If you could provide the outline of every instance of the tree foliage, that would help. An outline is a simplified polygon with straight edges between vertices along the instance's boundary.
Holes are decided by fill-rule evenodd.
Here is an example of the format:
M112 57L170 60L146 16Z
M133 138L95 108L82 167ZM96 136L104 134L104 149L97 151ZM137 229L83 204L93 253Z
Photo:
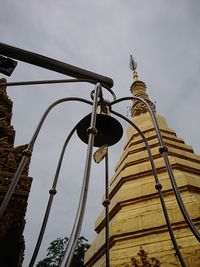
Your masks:
M133 267L160 267L160 261L154 257L150 258L149 259L148 254L141 246L140 249L138 253L137 252L137 256L132 258L131 261Z
M48 246L46 257L42 260L37 263L36 267L59 267L60 265L69 240L66 236L65 238L58 238L50 243L49 248ZM71 263L71 267L83 267L84 265L84 255L85 251L91 246L87 243L89 241L82 236L78 239L78 241L77 246L75 250L73 258Z
M160 267L161 265L160 266L160 261L154 257L149 258L148 255L148 254L141 246L140 249L136 256L132 258L131 259L131 263L125 266L128 267Z

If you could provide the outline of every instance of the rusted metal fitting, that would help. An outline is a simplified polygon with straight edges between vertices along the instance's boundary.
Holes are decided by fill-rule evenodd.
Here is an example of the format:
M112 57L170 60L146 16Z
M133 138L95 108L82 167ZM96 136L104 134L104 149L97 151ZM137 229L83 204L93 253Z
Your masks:
M49 191L50 196L51 195L55 195L57 192L58 191L54 188L51 188Z
M168 150L167 146L161 146L159 149L159 151L161 154L165 152L166 152L167 154Z
M97 135L98 133L98 132L97 128L93 127L89 127L87 130L87 134L89 135L90 134Z
M32 155L32 151L27 149L25 149L22 153L23 156L31 157Z
M161 190L162 188L162 184L158 183L155 185L155 187L157 190Z
M110 204L110 200L109 199L105 199L102 203L103 206L105 207L109 205Z

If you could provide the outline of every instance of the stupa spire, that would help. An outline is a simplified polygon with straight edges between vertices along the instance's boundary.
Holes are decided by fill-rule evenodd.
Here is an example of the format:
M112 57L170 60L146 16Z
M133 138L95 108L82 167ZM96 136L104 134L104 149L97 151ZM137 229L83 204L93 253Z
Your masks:
M156 110L156 108L154 104L150 99L147 93L146 92L146 85L143 81L139 80L137 70L136 72L137 64L132 55L130 55L130 69L132 70L133 76L133 82L130 89L131 93L135 96L142 98L148 102L155 112ZM141 103L137 101L134 101L131 111L132 111L132 116L136 116L146 112L148 111L146 106Z
M146 262L151 263L151 258L160 263L161 267L180 266L178 259L172 244L161 205L159 195L155 187L155 178L153 174L146 147L143 138L137 130L129 127L127 133L128 139L123 152L119 157L119 161L115 169L115 173L110 181L109 192L109 196L110 204L109 208L110 220L110 266L117 266L121 267L134 265L133 260L137 261L139 266L143 266L144 253L142 254L141 249L147 252L149 257ZM134 101L132 110L134 116L133 121L142 132L148 142L160 181L162 184L162 190L169 215L171 224L179 247L188 267L199 267L200 257L200 245L191 232L188 227L177 204L166 167L160 151L160 146L156 132L151 117L147 111L146 107L142 105L138 102ZM182 139L176 136L176 132L169 128L165 118L156 113L156 118L161 132L164 144L167 146L171 165L182 197L190 216L197 226L200 225L200 205L199 201L200 193L200 156L194 154L192 147L184 143ZM95 222L95 229L97 236L85 254L84 261L84 266L89 267L106 266L106 255L105 228L106 222L105 211L103 210ZM139 80L135 61L131 58L130 66L133 73L133 83L131 87L131 91L134 96L141 97L147 101L152 107L156 108L147 95L145 83ZM141 258L136 255L142 255Z

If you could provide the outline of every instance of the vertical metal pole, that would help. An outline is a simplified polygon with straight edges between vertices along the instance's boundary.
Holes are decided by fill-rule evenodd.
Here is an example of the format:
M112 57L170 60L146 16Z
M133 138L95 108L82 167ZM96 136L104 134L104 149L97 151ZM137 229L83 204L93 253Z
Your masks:
M106 267L110 267L110 257L109 248L110 250L109 241L109 206L110 202L109 195L109 179L108 162L108 150L105 157L105 199L103 203L103 204L105 208L105 235L106 253Z
M88 133L89 137L88 142L88 146L86 158L86 159L83 182L80 198L75 220L72 231L70 237L69 242L67 247L61 264L60 267L69 267L77 244L78 239L80 235L82 225L84 216L87 198L89 184L90 172L91 168L92 154L95 135L97 131L95 127L96 123L97 107L98 99L101 87L99 83L95 85L95 93L93 103L91 119L90 127L88 129Z

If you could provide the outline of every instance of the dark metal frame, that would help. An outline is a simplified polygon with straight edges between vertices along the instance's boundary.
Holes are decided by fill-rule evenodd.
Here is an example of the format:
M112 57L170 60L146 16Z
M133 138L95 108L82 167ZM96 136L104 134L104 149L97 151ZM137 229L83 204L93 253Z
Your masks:
M95 128L97 111L98 100L100 97L102 103L102 90L101 85L107 89L112 94L114 101L109 103L110 112L127 122L138 131L145 143L155 180L155 186L158 192L167 225L171 239L180 262L181 266L187 267L182 256L175 238L166 207L162 190L162 186L159 180L149 145L144 135L136 125L121 114L116 112L111 109L112 106L120 102L128 100L141 102L148 108L157 136L160 146L159 150L163 157L175 195L177 202L185 220L196 239L200 242L200 234L193 223L184 205L169 161L167 148L164 144L157 120L153 111L148 103L143 99L136 97L125 97L117 100L114 92L110 89L113 85L112 79L92 72L87 71L65 63L17 48L0 43L0 54L7 56L51 70L78 78L79 79L35 81L16 82L6 83L1 83L1 86L33 85L40 84L66 83L71 82L87 82L95 84L95 90L91 92L92 102L85 99L74 97L63 98L56 101L49 106L43 115L39 123L27 148L24 152L22 159L11 183L0 209L0 218L1 218L13 193L25 165L32 153L35 142L42 126L49 112L58 104L69 101L77 101L92 105L92 113L90 126L88 130L89 139L85 167L84 176L79 203L73 228L65 254L60 267L69 267L81 229L83 220L87 198L92 157L92 153L95 135L98 130ZM54 196L56 193L56 189L59 173L66 147L71 137L76 129L77 124L72 130L66 140L63 147L58 164L52 187L49 191L50 195L40 233L29 267L33 266L39 250L45 230ZM109 211L108 206L105 206L106 218L106 266L109 267ZM109 200L108 181L108 156L105 157L105 175L106 179L105 185L106 199ZM106 100L104 104L108 104Z
M104 86L109 87L107 88L112 88L114 83L112 79L108 77L89 71L69 64L35 53L25 50L12 46L2 43L0 43L0 54L9 57L31 64L50 70L70 76L79 79L85 79L90 80L91 83L95 84L99 82L100 83Z

